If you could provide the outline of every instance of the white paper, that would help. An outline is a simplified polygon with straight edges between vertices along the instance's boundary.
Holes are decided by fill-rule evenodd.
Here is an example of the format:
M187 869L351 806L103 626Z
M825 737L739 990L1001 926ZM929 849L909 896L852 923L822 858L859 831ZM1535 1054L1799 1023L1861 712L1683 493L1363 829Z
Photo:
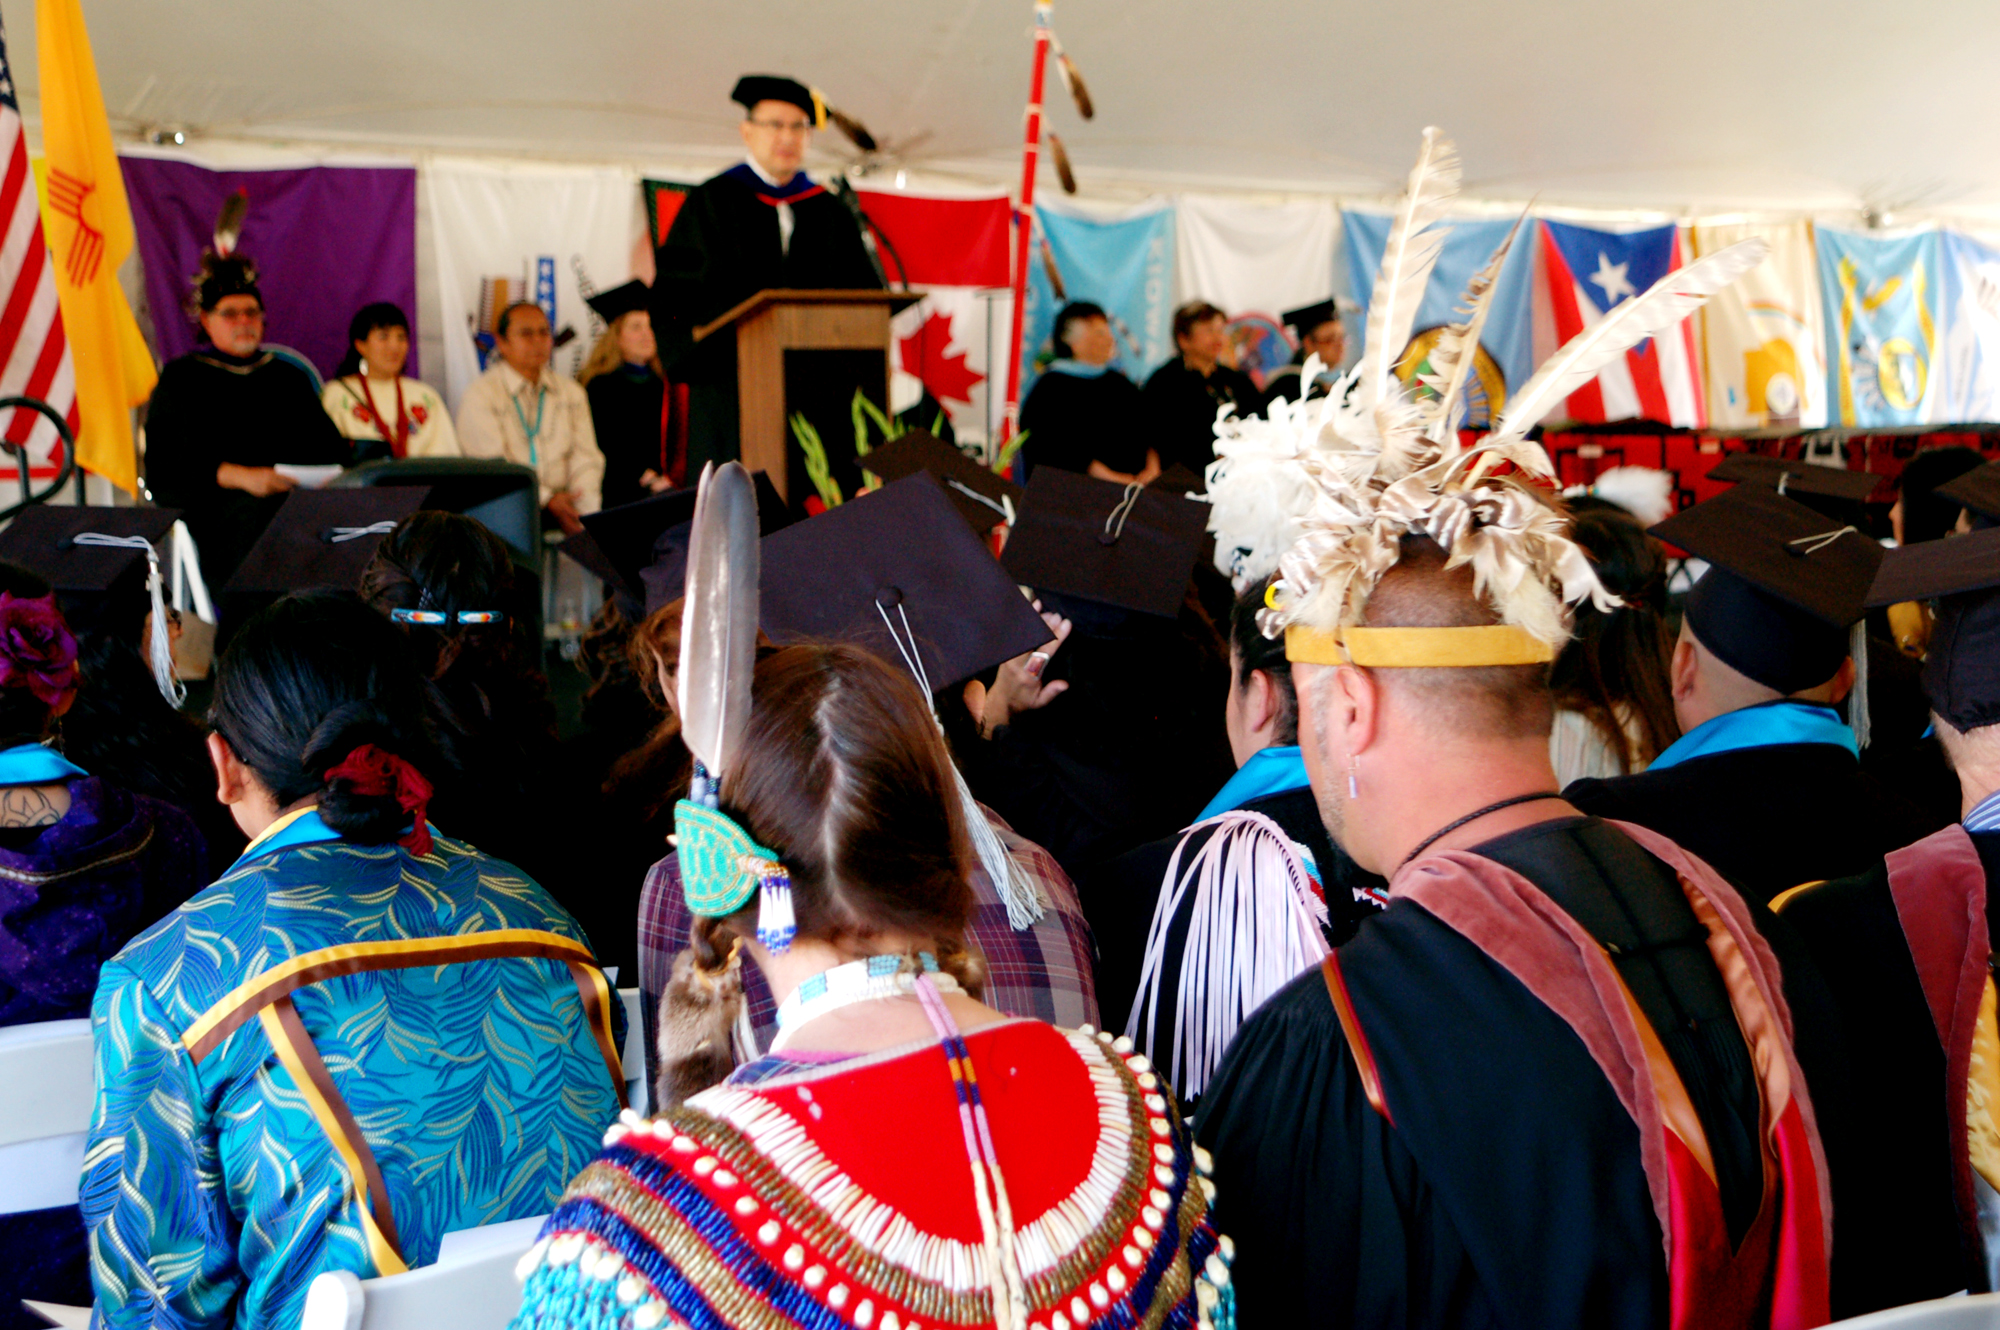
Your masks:
M342 474L344 468L337 464L302 465L279 463L273 467L277 473L292 480L301 488L314 489L322 488Z

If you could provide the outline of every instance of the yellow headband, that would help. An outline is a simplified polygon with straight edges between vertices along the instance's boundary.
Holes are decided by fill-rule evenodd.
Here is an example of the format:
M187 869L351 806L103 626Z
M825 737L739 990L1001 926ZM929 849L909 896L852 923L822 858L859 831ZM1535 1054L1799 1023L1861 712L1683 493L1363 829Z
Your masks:
M1331 632L1294 624L1286 629L1286 656L1289 662L1370 667L1471 667L1539 664L1554 661L1557 651L1516 625L1445 627L1348 627Z

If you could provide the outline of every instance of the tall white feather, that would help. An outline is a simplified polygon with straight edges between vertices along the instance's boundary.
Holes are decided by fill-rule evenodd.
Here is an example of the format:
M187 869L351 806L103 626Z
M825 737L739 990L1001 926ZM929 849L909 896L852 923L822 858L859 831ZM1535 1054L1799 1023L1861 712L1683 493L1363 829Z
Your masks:
M1611 361L1646 339L1664 333L1703 305L1711 296L1764 261L1770 246L1761 238L1751 238L1728 247L1689 266L1666 274L1643 294L1616 307L1600 321L1561 347L1506 404L1490 441L1498 446L1518 439L1573 392L1592 379Z
M709 463L701 476L690 538L677 691L684 743L718 782L733 758L748 720L758 621L759 533L754 484L740 464L731 461L718 468Z
M1428 280L1449 229L1438 225L1448 205L1458 192L1461 170L1455 145L1434 126L1423 131L1423 144L1385 242L1384 253L1371 296L1361 368L1359 406L1369 408L1394 396L1398 386L1394 377L1396 363L1408 343Z
M1489 313L1498 277L1526 215L1525 211L1493 254L1487 265L1469 281L1460 308L1468 317L1464 323L1449 326L1434 345L1428 360L1438 381L1430 384L1439 395L1426 409L1425 438L1441 443L1455 431L1466 410L1465 389L1477 359L1480 335Z

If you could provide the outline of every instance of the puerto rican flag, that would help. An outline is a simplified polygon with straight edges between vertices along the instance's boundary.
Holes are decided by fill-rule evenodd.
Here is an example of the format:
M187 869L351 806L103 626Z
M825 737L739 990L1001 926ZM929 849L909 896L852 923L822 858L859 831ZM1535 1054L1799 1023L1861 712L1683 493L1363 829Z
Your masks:
M1618 233L1544 219L1540 257L1546 280L1539 285L1546 298L1546 323L1554 344L1538 350L1538 360L1596 323L1624 301L1644 292L1665 274L1683 266L1683 250L1677 227L1670 225ZM1691 429L1707 426L1694 319L1690 317L1671 334L1644 342L1567 398L1570 419L1594 423L1640 418Z

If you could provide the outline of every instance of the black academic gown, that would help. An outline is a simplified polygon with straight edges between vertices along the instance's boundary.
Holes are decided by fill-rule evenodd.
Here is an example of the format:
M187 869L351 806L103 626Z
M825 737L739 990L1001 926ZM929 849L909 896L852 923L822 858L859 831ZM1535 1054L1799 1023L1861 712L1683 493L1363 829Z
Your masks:
M625 364L592 379L585 387L591 410L594 433L606 464L602 484L602 507L609 508L641 500L652 493L639 479L647 469L664 474L663 437L665 382L647 366Z
M763 289L878 289L883 285L851 212L841 200L818 186L787 199L795 222L788 249L782 245L778 212L762 182L744 164L711 178L690 191L656 257L656 277L651 290L652 319L662 361L672 379L690 385L688 476L696 476L705 462L735 459L739 451L735 338L726 333L694 343L693 331Z
M1148 437L1155 441L1163 468L1177 461L1199 476L1214 459L1214 426L1219 406L1231 404L1237 417L1252 415L1262 411L1263 395L1246 373L1218 363L1206 377L1198 373L1177 356L1158 368L1148 379L1142 391Z
M1475 1327L1662 1327L1669 1308L1668 1273L1635 1125L1596 1062L1566 1022L1477 946L1411 900L1396 899L1337 953L1356 1015L1371 1048L1394 1125L1371 1106L1320 970L1301 975L1243 1025L1201 1107L1196 1136L1215 1155L1216 1226L1235 1240L1239 1323L1246 1326ZM1680 1074L1711 1145L1733 1234L1756 1208L1758 1085L1720 977L1672 871L1615 829L1593 819L1559 819L1474 848L1526 877L1614 952L1614 963Z
M1106 1028L1124 1029L1139 988L1147 940L1158 901L1171 888L1165 878L1176 848L1186 841L1180 857L1183 872L1214 831L1205 829L1155 840L1081 873L1076 882L1080 901L1098 947L1097 993ZM1322 876L1330 918L1325 932L1329 946L1338 946L1352 937L1362 918L1377 908L1356 900L1356 885L1384 886L1379 878L1360 869L1328 836L1310 788L1300 788L1266 795L1242 804L1240 809L1270 817L1292 841L1306 848ZM1170 924L1160 987L1163 996L1151 1047L1141 1049L1158 1063L1173 1044L1176 1023L1171 995L1177 991L1182 955L1194 905L1191 895Z
M1144 469L1150 444L1145 433L1139 389L1120 372L1112 368L1091 377L1052 367L1035 381L1022 406L1020 425L1026 437L1021 450L1029 472L1041 464L1086 475L1093 460L1124 474L1136 475Z
M1601 817L1629 821L1663 834L1703 860L1761 904L1799 884L1865 872L1889 852L1937 830L1944 823L1864 773L1854 755L1836 744L1778 744L1733 750L1627 776L1574 781L1563 794L1578 809Z
M308 377L294 365L267 352L242 359L208 348L170 361L162 370L145 416L147 486L161 506L180 508L200 552L203 578L216 595L267 525L284 496L257 497L216 484L216 471L223 462L247 466L348 464L353 452L321 405Z
M1964 1132L1967 1092L1948 1086L1946 1057L1891 890L1885 864L1878 863L1865 873L1812 886L1781 903L1780 917L1808 946L1836 1001L1845 1029L1853 1078L1852 1117L1870 1144L1854 1165L1855 1198L1845 1210L1879 1219L1857 1244L1870 1253L1854 1312L1988 1288L1984 1257L1976 1242L1976 1217L1961 1223L1954 1194L1951 1128ZM1988 885L2000 879L2000 833L1973 835ZM1995 913L1989 904L1986 917L1989 946L1995 938Z

